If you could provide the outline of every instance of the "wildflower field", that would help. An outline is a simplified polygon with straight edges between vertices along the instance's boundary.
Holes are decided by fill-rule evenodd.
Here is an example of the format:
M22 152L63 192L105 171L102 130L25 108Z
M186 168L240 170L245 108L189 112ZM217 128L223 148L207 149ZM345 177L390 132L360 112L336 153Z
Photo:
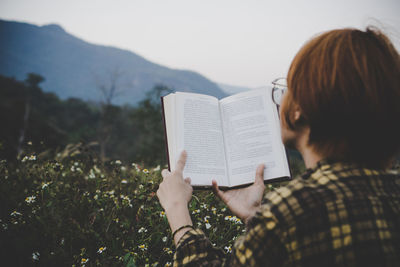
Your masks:
M48 159L32 153L15 162L8 162L3 159L0 163L0 198L1 202L0 225L2 262L11 264L6 266L169 266L172 262L174 247L166 216L158 201L156 194L161 177L161 167L147 169L134 163L122 162L118 160L102 163L88 153L64 158ZM217 199L211 191L195 191L189 206L194 224L205 232L212 242L229 253L234 240L244 231L244 226L240 219L232 215L222 202Z

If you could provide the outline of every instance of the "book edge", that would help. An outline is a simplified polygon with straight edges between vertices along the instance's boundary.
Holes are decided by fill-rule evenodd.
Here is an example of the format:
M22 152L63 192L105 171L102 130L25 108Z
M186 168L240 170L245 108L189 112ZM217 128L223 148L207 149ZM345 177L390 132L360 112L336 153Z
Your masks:
M168 165L168 170L171 171L171 164L169 154L168 140L167 135L166 123L165 114L164 100L164 96L163 96L159 98L161 98L162 114L164 130L164 137L166 150L166 154Z
M264 184L268 184L276 182L280 182L289 181L293 179L292 177L286 176L282 176L284 177L280 177L264 180ZM235 186L230 187L228 186L219 186L218 188L223 191L225 191L235 189L239 189L247 187L253 184L254 183L245 183L247 184L243 184ZM212 189L212 186L208 185L192 185L193 189L201 191L208 190Z

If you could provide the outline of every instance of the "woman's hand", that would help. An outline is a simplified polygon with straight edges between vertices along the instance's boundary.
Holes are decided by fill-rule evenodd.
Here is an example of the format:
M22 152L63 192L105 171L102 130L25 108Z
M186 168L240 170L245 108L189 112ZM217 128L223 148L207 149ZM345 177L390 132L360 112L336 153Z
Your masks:
M264 192L265 188L263 176L264 169L264 165L259 165L256 172L255 182L250 186L245 188L229 190L225 192L219 190L217 183L214 179L212 182L214 192L228 207L233 213L247 223L248 220L255 215L256 211L260 209L261 202Z
M163 169L161 173L163 180L160 184L157 193L160 203L166 212L174 208L178 205L182 205L186 206L191 199L193 190L190 184L190 178L183 179L183 171L186 161L187 155L185 151L183 151L180 156L175 169L172 173L166 169Z
M165 169L163 169L161 173L163 180L160 184L157 193L161 206L163 207L166 213L172 232L185 225L192 225L192 223L188 208L188 203L191 199L193 190L190 184L190 178L183 179L183 171L185 166L187 155L185 151L183 151L180 156L175 169L172 173ZM175 243L176 245L184 233L191 228L184 228L175 234Z

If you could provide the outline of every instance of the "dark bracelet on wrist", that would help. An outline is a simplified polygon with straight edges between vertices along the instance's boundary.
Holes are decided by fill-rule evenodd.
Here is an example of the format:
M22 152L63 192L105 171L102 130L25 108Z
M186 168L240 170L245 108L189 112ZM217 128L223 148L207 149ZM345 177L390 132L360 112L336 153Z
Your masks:
M172 235L172 239L174 240L174 236L175 236L177 232L185 228L189 228L193 229L195 228L191 225L186 225L182 226L175 230Z

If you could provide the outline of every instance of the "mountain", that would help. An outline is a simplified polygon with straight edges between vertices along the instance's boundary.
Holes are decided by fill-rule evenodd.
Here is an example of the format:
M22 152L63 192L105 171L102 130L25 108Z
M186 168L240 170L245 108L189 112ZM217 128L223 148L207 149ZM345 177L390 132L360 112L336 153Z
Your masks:
M41 26L18 22L0 20L0 74L13 77L19 80L24 80L27 73L38 73L46 79L40 86L47 92L53 92L62 98L75 97L85 100L100 101L102 97L100 88L117 88L118 95L112 99L114 104L135 104L143 98L155 85L160 84L167 86L175 90L200 93L211 95L221 98L227 95L218 85L199 74L193 71L172 69L151 62L133 52L113 47L91 44L68 33L60 26L53 24Z
M230 85L219 83L218 84L218 85L223 91L229 95L231 95L242 92L247 91L253 89L253 88L237 86Z

